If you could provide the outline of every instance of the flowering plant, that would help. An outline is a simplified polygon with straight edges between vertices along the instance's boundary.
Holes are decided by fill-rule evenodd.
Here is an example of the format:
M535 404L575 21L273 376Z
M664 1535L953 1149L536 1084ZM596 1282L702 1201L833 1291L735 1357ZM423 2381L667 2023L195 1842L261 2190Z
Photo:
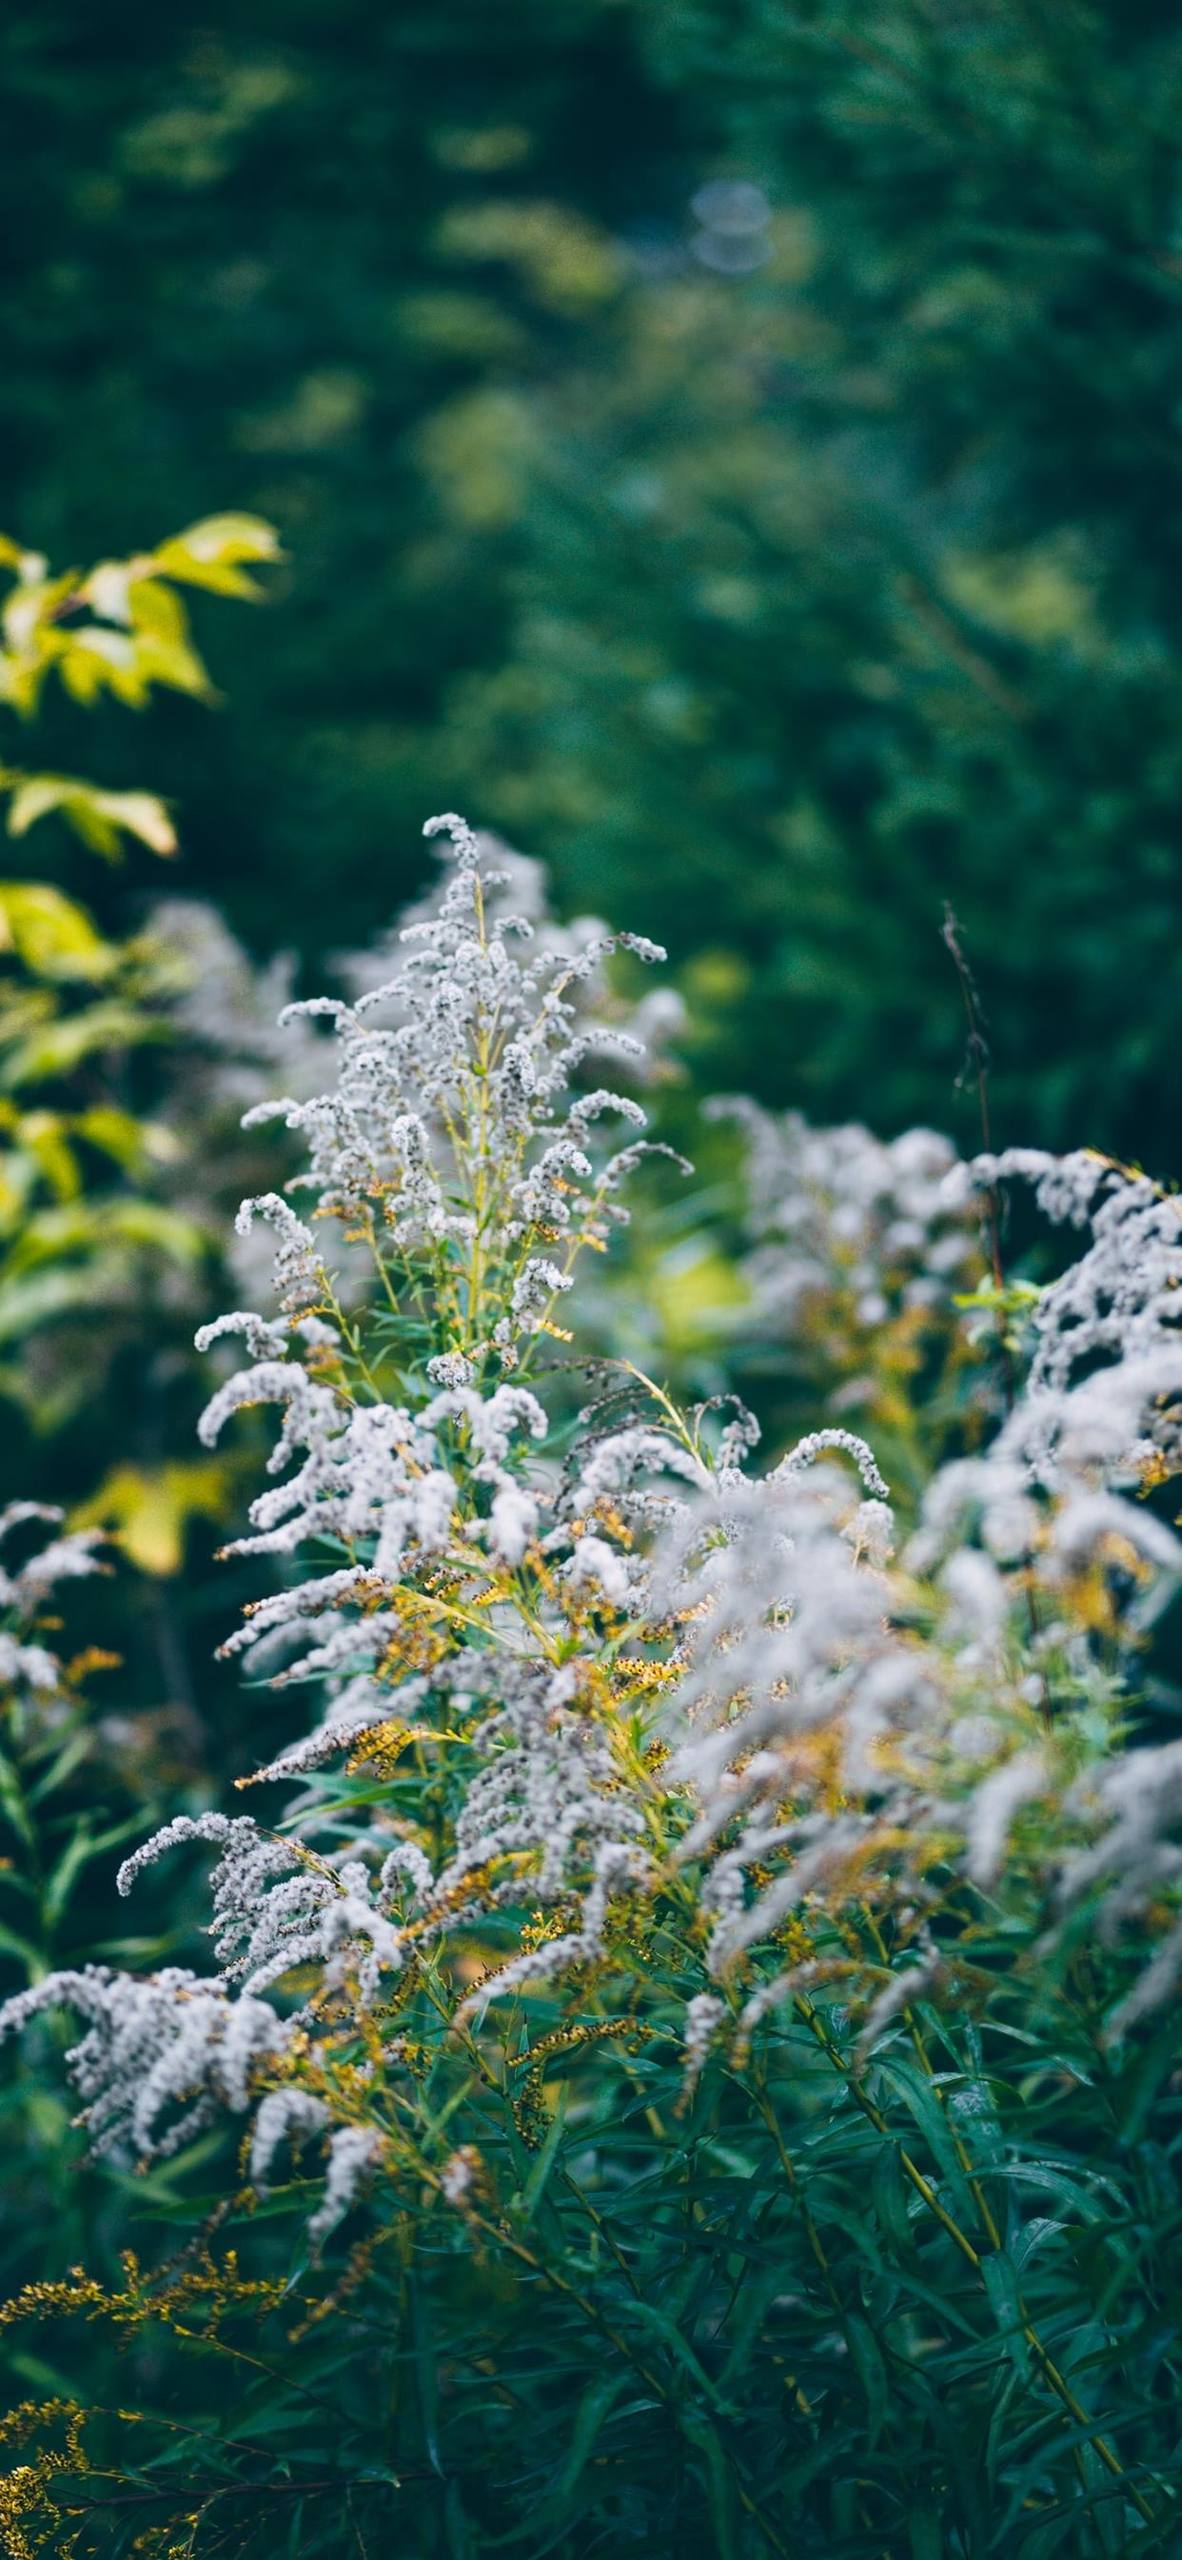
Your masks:
M275 1312L224 1315L198 1339L246 1345L203 1417L208 1446L249 1406L280 1410L268 1485L231 1550L274 1576L225 1647L280 1696L312 1689L317 1713L244 1783L290 1789L280 1815L181 1813L125 1861L121 1891L186 1843L211 1845L215 1974L172 1963L145 1977L93 1963L42 1980L8 2004L9 2033L66 2003L84 2022L69 2061L94 2150L170 2183L227 2122L246 2137L222 2207L157 2274L32 2286L6 2316L85 2310L242 2356L237 2323L278 2322L286 2342L252 2434L218 2422L214 2468L186 2478L153 2551L263 2548L282 2494L325 2552L335 2494L356 2537L412 2508L420 2548L580 2551L654 2536L683 2546L701 2500L721 2551L906 2549L909 2495L886 2416L897 2403L939 2539L910 2548L1049 2553L1064 2515L1085 2549L1154 2547L1173 2502L1152 2408L1163 2368L1133 2281L1073 2249L1087 2212L1047 2107L1056 2075L1112 2104L1128 2048L1182 1971L1178 1745L1131 1738L1131 1680L1182 1560L1155 1498L1182 1455L1182 1245L1175 1202L1095 1156L924 1163L941 1275L967 1262L973 1206L1015 1181L1085 1237L1082 1253L1039 1293L962 1450L932 1474L905 1529L871 1447L830 1418L761 1472L756 1420L729 1395L689 1412L626 1362L601 1366L580 1408L569 1314L583 1260L606 1249L652 1141L636 1094L592 1081L605 1056L634 1084L644 1053L610 973L614 954L662 956L635 936L533 929L479 838L445 817L449 878L375 987L290 1009L330 1028L337 1070L326 1090L252 1108L307 1142L307 1172L242 1208L273 1235ZM12 2476L8 2548L22 2560L64 2465L93 2538L110 2503L78 2416L58 2403L18 2422L42 2448ZM339 2411L340 2451L311 2469L299 2439L310 2339L317 2395ZM213 2248L229 2208L242 2215L258 2270ZM937 2413L948 2390L970 2455L959 2471ZM381 2409L348 2379L371 2352L385 2373ZM1104 2375L1136 2398L1118 2451ZM924 2338L922 2306L939 2300L962 2345ZM267 2245L297 2209L294 2263Z

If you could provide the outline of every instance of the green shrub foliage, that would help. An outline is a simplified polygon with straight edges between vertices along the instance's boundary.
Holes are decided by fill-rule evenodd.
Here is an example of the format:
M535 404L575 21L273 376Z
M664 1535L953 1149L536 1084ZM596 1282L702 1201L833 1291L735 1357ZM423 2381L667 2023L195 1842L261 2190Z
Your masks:
M223 1649L246 1666L242 1719L265 1732L243 1807L180 1812L125 1857L118 1888L149 1921L165 1862L211 1850L212 1968L174 1941L155 1968L94 1946L10 2001L2 2022L49 2087L58 2014L75 2019L65 2063L106 2191L124 2193L122 2254L33 2278L2 2313L28 2384L8 2422L0 2539L9 2554L438 2552L981 2555L1168 2551L1176 2538L1177 2076L1171 2000L1182 1965L1182 1746L1164 1738L1160 1626L1182 1563L1167 1490L1182 1465L1182 1243L1176 1199L1107 1157L1013 1149L963 1162L927 1131L894 1143L743 1113L753 1200L742 1350L797 1333L818 1384L811 1427L764 1465L757 1421L728 1388L689 1408L612 1345L601 1271L635 1195L643 1220L689 1170L645 1134L646 1037L667 1027L641 973L664 955L642 937L550 922L533 869L443 817L444 883L352 994L292 1006L301 1088L247 1116L294 1133L305 1167L243 1205L238 1226L273 1246L270 1301L209 1322L198 1342L224 1368L200 1427L211 1448L249 1407L279 1410L267 1481L230 1551L252 1592ZM87 1537L10 1576L7 1675L24 1758L52 1753L74 1710L42 1625L54 1576L94 1566ZM1034 1286L1001 1265L1001 1201L1028 1196L1060 1250Z

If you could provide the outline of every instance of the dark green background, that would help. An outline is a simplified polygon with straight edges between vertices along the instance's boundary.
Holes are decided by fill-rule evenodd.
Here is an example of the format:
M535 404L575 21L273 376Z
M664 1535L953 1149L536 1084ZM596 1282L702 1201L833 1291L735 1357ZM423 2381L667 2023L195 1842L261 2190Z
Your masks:
M968 1131L952 1087L961 1049L956 995L937 934L943 897L958 904L992 1015L1003 1135L1110 1147L1177 1171L1177 890L1182 741L1180 93L1182 38L1175 9L1062 0L847 0L283 0L177 13L132 0L14 0L0 36L1 517L59 561L118 552L222 506L257 508L280 524L290 560L264 612L214 610L222 712L164 705L142 733L60 710L38 736L36 760L155 784L180 801L189 883L218 897L256 951L295 942L311 961L383 923L424 873L421 818L455 804L553 862L563 904L591 904L669 941L691 1001L700 1078L893 1130L917 1115ZM692 197L719 177L761 186L770 206L763 263L736 275L701 262Z

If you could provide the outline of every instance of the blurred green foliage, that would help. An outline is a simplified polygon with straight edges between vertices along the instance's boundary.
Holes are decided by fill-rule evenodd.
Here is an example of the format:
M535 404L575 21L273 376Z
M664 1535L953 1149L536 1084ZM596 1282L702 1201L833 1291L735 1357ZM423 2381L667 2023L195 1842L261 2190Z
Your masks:
M109 1368L120 1308L131 1297L139 1314L148 1284L144 1259L193 1271L209 1250L199 1222L151 1193L152 1172L182 1154L176 1132L136 1111L128 1075L135 1052L176 1036L161 1002L170 981L166 956L145 937L109 940L85 908L44 877L0 881L0 1397L18 1407L36 1434L52 1434L95 1394ZM262 593L247 565L276 558L273 529L255 518L222 515L193 524L147 553L54 573L45 556L0 535L0 570L11 582L0 610L0 707L30 725L59 682L67 699L88 710L109 694L124 709L143 710L159 689L208 700L213 687L190 631L185 589L257 601ZM7 795L7 838L21 843L40 822L55 815L89 851L118 863L130 838L160 857L177 853L177 834L165 802L144 789L109 790L81 778L0 764L0 795ZM75 1327L62 1353L62 1320Z
M182 700L159 719L158 773L183 810L190 868L260 951L297 938L306 955L365 938L416 884L421 811L450 800L552 859L566 900L631 914L670 940L693 995L703 1076L892 1131L914 1117L947 1122L960 1043L956 994L936 933L942 897L956 901L991 999L1002 1134L1095 1142L1173 1170L1179 1087L1171 965L1182 779L1177 132L1182 35L1160 4L884 1L869 23L853 0L458 0L441 9L265 0L179 11L14 3L0 38L5 349L0 454L10 518L55 557L235 503L279 522L293 559L282 607L218 656L230 707L218 723ZM52 763L71 771L75 716L57 705Z
M147 1578L191 1548L184 1594L136 1577L126 1562L97 1595L87 1629L122 1655L27 1775L52 1906L21 1925L21 1968L102 1946L117 1926L105 1838L151 1803L185 1800L258 1752L230 1678L205 1667L238 1597L232 1573L211 1592L208 1555L229 1488L197 1459L183 1339L209 1205L196 1172L164 1188L163 1069L153 1036L157 959L140 933L143 895L176 813L185 886L210 895L259 955L295 945L319 984L326 954L366 942L426 877L418 829L426 811L464 803L528 852L545 853L567 907L594 908L666 939L690 1002L692 1067L702 1088L738 1088L892 1134L917 1117L973 1137L957 986L938 937L944 897L959 910L992 1015L998 1134L1143 1158L1178 1173L1179 1053L1173 991L1182 810L1182 233L1177 178L1182 28L1161 0L11 0L0 27L0 515L31 551L0 548L8 632L4 702L33 709L42 642L56 661L28 753L8 718L3 753L7 1018L0 1091L0 1381L6 1406L5 1492L57 1491L114 1527ZM699 2181L704 2299L758 2271L772 2233L798 2290L799 2389L773 2357L751 2387L772 2459L823 2411L792 2528L844 2548L884 2532L926 2560L941 2525L921 2505L861 2541L853 2465L878 2391L876 2365L847 2353L768 2154L757 2182L733 2171L733 2093L707 2089L686 2129L686 2175L652 2210L644 2111L653 2089L629 2087L612 2136L627 2156L612 2208L652 2241L643 2282L655 2299L662 2233ZM1055 2336L1081 2338L1080 2291L1106 2305L1175 2236L1176 2085L1096 2071L1091 2022L1078 2023L1079 2075L998 2067L997 2101L1029 2128L1054 2211L1077 2154L1109 2162L1111 2219L1031 2278ZM483 2376L452 2368L443 2415L455 2501L590 2493L628 2364L573 2321L561 2379L582 2391L577 2446L540 2433L517 2474L487 2454L498 2417ZM700 1148L713 1185L650 1223L631 1248L645 1356L707 1366L719 1314L743 1296L723 1212L730 1141ZM129 2216L177 2210L166 2185L117 2208L71 2149L47 2075L8 2118L13 2211L6 2276L95 2249L106 2268ZM1024 2460L995 2396L996 2335L939 2231L903 2226L920 2321L933 2290L964 2324L956 2406L916 2399L898 2476L919 2446L966 2504L997 2449ZM852 2099L820 2111L796 2045L783 2080L845 2301L879 2318L878 2236L864 2205L873 2163ZM217 718L204 647L214 578L164 543L152 573L111 584L139 545L231 506L279 525L289 561L270 575L266 615L227 615L216 632ZM701 2466L687 2468L663 2419L648 2434L628 2523L640 2538L672 2503L681 2547L731 2531L725 2501L705 2524ZM164 680L137 739L131 790L123 705L140 697L135 670L79 640L79 611L111 629L130 611L144 681ZM404 2449L422 2488L423 2532L455 2539L428 2410L410 2412ZM459 2226L439 2255L433 2307L461 2327L483 2262L470 2269ZM1156 2452L1158 2330L1141 2332L1122 2388ZM107 555L60 623L49 574L29 564ZM52 2342L22 2333L14 2363L21 2391L56 2388ZM1029 2549L1070 2548L1070 2513L1025 2521ZM1120 2531L1098 2473L1084 2480L1101 2549ZM189 1952L187 1906L168 1911L152 1953ZM621 2313L611 2262L594 2263L598 2311ZM30 1323L59 1355L14 1359Z

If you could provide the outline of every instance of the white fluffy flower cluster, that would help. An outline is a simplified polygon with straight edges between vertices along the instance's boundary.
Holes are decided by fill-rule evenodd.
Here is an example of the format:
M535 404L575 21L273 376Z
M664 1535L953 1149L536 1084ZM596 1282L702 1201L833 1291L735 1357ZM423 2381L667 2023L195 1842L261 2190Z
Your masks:
M1102 1937L1111 1944L1127 1926L1138 1930L1153 1902L1170 1904L1176 1914L1116 2014L1118 2031L1173 1996L1182 1974L1182 1742L1131 1751L1075 1789L1073 1809L1085 1818L1092 1839L1066 1857L1059 1882L1059 1902L1068 1922L1075 1913L1096 1914Z
M292 1061L293 1041L277 1028L278 1017L291 1001L297 964L291 954L280 954L264 965L253 962L216 908L194 897L154 901L147 923L152 942L172 983L166 985L170 1016L185 1037L187 1076L207 1112L211 1105L241 1112L260 1098L280 1068L309 1090L315 1088L318 1044L310 1034L299 1061Z
M978 1160L957 1179L957 1191L1017 1179L1032 1183L1037 1204L1051 1219L1089 1230L1085 1249L1037 1296L1031 1320L1033 1351L1022 1390L987 1450L944 1467L932 1482L909 1560L919 1572L942 1566L967 1605L996 1624L1005 1612L1005 1573L1034 1567L1050 1585L1067 1583L1095 1561L1120 1550L1142 1576L1139 1623L1179 1573L1182 1551L1172 1533L1136 1495L1182 1468L1182 1209L1146 1179L1085 1151L1060 1160L1030 1149Z
M1025 1420L1015 1435L1034 1469L1051 1481L1058 1474L1136 1483L1147 1459L1159 1459L1170 1473L1182 1467L1182 1204L1147 1178L1086 1150L1059 1159L1034 1150L1012 1149L998 1157L979 1158L969 1171L976 1188L1015 1179L1032 1184L1036 1204L1052 1222L1088 1230L1088 1242L1061 1277L1042 1290L1032 1317L1034 1347L1024 1400Z
M547 1419L535 1396L524 1388L502 1384L486 1397L466 1385L447 1385L416 1413L378 1401L360 1404L343 1400L338 1388L313 1378L298 1360L265 1359L231 1377L212 1399L199 1426L205 1445L213 1445L228 1417L245 1407L269 1403L284 1407L284 1424L267 1466L276 1475L297 1455L301 1461L279 1486L257 1497L251 1507L252 1533L234 1543L233 1553L295 1552L313 1538L331 1538L364 1557L378 1581L394 1581L408 1564L447 1550L462 1494L457 1457L449 1467L445 1442L452 1439L468 1488L486 1487L491 1497L487 1518L470 1523L470 1534L501 1562L518 1563L536 1530L536 1509L505 1462L515 1441L544 1438Z
M68 2006L85 2022L86 2032L66 2056L95 2155L158 2159L172 2156L221 2113L242 2114L250 2107L257 2071L282 2055L295 2031L267 2002L249 1997L227 1998L223 1984L172 1967L146 1979L125 1975L98 1965L54 1975L10 2000L0 2012L0 2035L14 2034L47 2009Z
M61 1694L63 1674L57 1655L40 1639L40 1625L49 1597L62 1583L90 1576L103 1569L97 1552L104 1542L104 1532L91 1529L54 1535L37 1548L18 1567L0 1562L0 1686L10 1691L23 1707L32 1705L43 1712ZM59 1509L30 1501L15 1501L0 1512L0 1550L22 1530L49 1528L60 1532L64 1516Z
M547 936L535 952L533 920L499 904L506 873L492 866L466 822L451 814L429 822L426 833L448 838L454 866L445 890L431 908L403 928L391 975L350 1002L324 997L287 1008L287 1019L326 1019L337 1039L337 1078L329 1091L256 1105L245 1117L248 1128L279 1118L308 1144L310 1166L297 1182L315 1194L321 1211L364 1229L387 1274L425 1255L455 1338L444 1353L447 1381L466 1380L472 1363L493 1352L510 1368L523 1338L548 1322L551 1308L570 1286L570 1254L581 1240L599 1241L623 1214L616 1194L647 1142L639 1138L597 1162L593 1133L605 1117L642 1131L646 1116L637 1101L603 1087L575 1092L572 1081L594 1053L643 1062L643 1043L635 1034L585 1014L610 953L625 947L644 961L662 957L658 947L635 935ZM314 1241L295 1220L280 1244L296 1262L283 1279L285 1305L320 1303ZM278 1224L279 1204L270 1197L255 1205Z
M981 1266L977 1219L948 1186L958 1158L948 1139L921 1127L884 1142L858 1123L816 1128L796 1112L772 1115L747 1099L729 1099L714 1106L716 1116L733 1119L746 1137L745 1216L752 1243L744 1265L757 1323L783 1341L814 1305L828 1309L847 1302L857 1332L872 1332L901 1312L950 1308L953 1293L971 1286Z
M288 2084L268 2090L259 2103L255 2117L250 2150L250 2180L259 2196L270 2192L277 2153L284 2147L295 2149L314 2139L325 2152L324 2192L320 2204L308 2219L307 2238L314 2258L353 2205L380 2162L385 2147L382 2135L373 2127L353 2124L333 2125L331 2112L323 2100L296 2085Z
M236 1150L227 1123L273 1096L278 1080L292 1102L312 1102L323 1088L332 1027L315 1014L291 1017L296 962L289 954L257 965L235 939L216 909L191 899L170 899L153 906L149 920L154 966L172 1020L181 1035L181 1069L171 1082L167 1118L180 1140L174 1153L175 1182L183 1181L183 1206L191 1213L195 1194L207 1199L208 1216L220 1219L224 1181L234 1179L235 1155L244 1156L250 1140ZM526 927L535 962L547 953L558 966L603 938L603 928L590 918L560 928L548 914L543 867L483 833L475 839L487 886L495 872L502 882L494 894ZM657 988L629 1007L611 990L608 1009L630 1036L629 1081L642 1083L665 1073L662 1052L681 1022L681 1002L669 988ZM406 955L396 930L365 950L331 956L329 976L356 1003L400 976ZM228 1260L247 1302L266 1291L271 1260L263 1227L244 1219L228 1243ZM438 902L432 898L410 912L405 921L430 924ZM346 1269L361 1262L358 1249L345 1247L339 1257ZM315 1285L294 1303L298 1307L317 1302ZM210 1126L217 1131L217 1145L210 1151Z
M317 2137L325 2153L324 2194L308 2222L308 2239L314 2255L346 2214L381 2157L383 2138L368 2126L337 2125L321 2098L292 2084L264 2085L294 2046L300 2022L281 2018L268 2002L244 1991L231 1997L222 1983L174 1967L138 1980L97 1965L55 1975L7 2002L0 2011L0 2038L18 2034L48 2010L68 2005L84 2023L84 2032L66 2056L94 2157L159 2162L176 2156L204 2129L224 2117L253 2116L250 2175L259 2193L266 2193L280 2146Z
M891 1598L880 1571L886 1506L874 1495L874 1539L864 1535L857 1485L831 1464L797 1465L791 1460L762 1482L729 1476L684 1506L659 1541L655 1563L657 1593L684 1623L683 1668L671 1709L679 1740L671 1775L691 1788L700 1810L681 1846L683 1860L704 1862L702 1897L712 1923L708 1969L716 1978L751 1947L764 1944L807 1893L834 1882L872 1848L887 1791L902 1792L900 1743L921 1759L943 1707L933 1663L891 1624ZM896 1776L886 1778L888 1744Z
M223 1977L254 1997L311 1963L331 1989L342 1978L356 1979L363 1999L373 1996L381 1969L399 1963L399 1934L382 1905L403 1872L405 1861L398 1853L384 1863L376 1885L362 1859L317 1857L299 1843L275 1838L260 1830L253 1819L210 1812L196 1817L178 1816L123 1863L118 1876L119 1891L127 1895L139 1873L172 1847L195 1840L215 1844L221 1852L210 1881L214 1917L209 1928Z
M1074 1780L1071 1751L1059 1752L1049 1666L1057 1667L1073 1700L1116 1695L1130 1650L1182 1579L1182 1543L1144 1501L1129 1498L1182 1463L1182 1214L1149 1183L1089 1155L1060 1161L1021 1152L972 1167L974 1183L1031 1178L1044 1211L1089 1228L1086 1248L1037 1301L1030 1372L990 1445L936 1472L905 1555L906 1577L884 1575L890 1530L877 1483L855 1509L829 1468L802 1466L844 1434L814 1434L762 1485L724 1473L716 1491L685 1503L657 1553L666 1604L686 1617L685 1667L673 1708L683 1734L674 1770L691 1782L702 1807L683 1852L706 1859L704 1900L715 1916L709 1964L716 1975L768 1940L811 1892L841 1898L841 1879L870 1878L883 1854L904 1876L911 1905L921 1908L933 1837L983 1887L996 1882L1022 1809L1044 1801L1062 1839L1077 1822L1100 1836L1066 1861L1059 1890L1065 1910L1099 1895L1102 1925L1113 1930L1181 1878L1179 1747L1129 1749L1094 1782ZM1150 1964L1128 2014L1157 1998L1182 1970L1182 1925ZM783 1974L754 1993L747 2021L785 1988ZM1081 1608L1072 1596L1090 1575L1103 1598ZM1097 1625L1109 1650L1107 1670L1097 1658Z
M644 1871L640 1812L621 1795L609 1742L581 1696L582 1659L555 1660L569 1626L555 1600L539 1643L509 1638L510 1610L490 1611L476 1639L422 1673L393 1660L379 1679L378 1663L397 1650L403 1625L393 1608L347 1609L361 1587L374 1599L385 1587L375 1565L319 1577L263 1602L242 1633L252 1646L279 1635L303 1645L296 1668L329 1681L330 1706L320 1731L282 1756L267 1775L295 1774L337 1754L385 1717L423 1712L471 1732L470 1766L447 1855L434 1867L417 1840L380 1829L358 1849L321 1851L299 1836L274 1837L248 1817L178 1816L124 1862L118 1881L123 1893L165 1852L192 1842L214 1847L211 1933L220 1972L209 1980L169 1971L142 1983L96 1969L54 1977L9 2007L4 2024L10 2032L58 2001L81 2012L89 2030L68 2058L96 2148L150 2157L171 2153L220 2111L255 2113L253 2167L262 2183L282 2141L328 2137L325 2197L308 2225L314 2246L328 2235L381 2150L370 2129L337 2125L314 2092L266 2085L298 2031L316 2037L320 1994L342 1990L364 2006L425 1942L474 1914L520 1902L524 1876L531 1902L555 1901L571 1912L571 1925L498 1975L498 1990L559 1970L598 1952L612 1899ZM516 1387L497 1389L484 1407L469 1389L448 1389L432 1403L463 1423L469 1440L468 1491L501 1502L500 1464L514 1427L540 1427L533 1397ZM557 1475L546 1515L550 1552L573 1568L579 1549ZM493 1559L453 1527L449 1557L488 1572ZM619 1548L605 1539L600 1605L609 1610ZM632 1443L605 1470L613 1484L636 1470L641 1454ZM284 2015L271 2002L295 1989L303 2006ZM667 1454L660 1435L650 1435L649 1466ZM587 1559L577 1579L586 1604Z

